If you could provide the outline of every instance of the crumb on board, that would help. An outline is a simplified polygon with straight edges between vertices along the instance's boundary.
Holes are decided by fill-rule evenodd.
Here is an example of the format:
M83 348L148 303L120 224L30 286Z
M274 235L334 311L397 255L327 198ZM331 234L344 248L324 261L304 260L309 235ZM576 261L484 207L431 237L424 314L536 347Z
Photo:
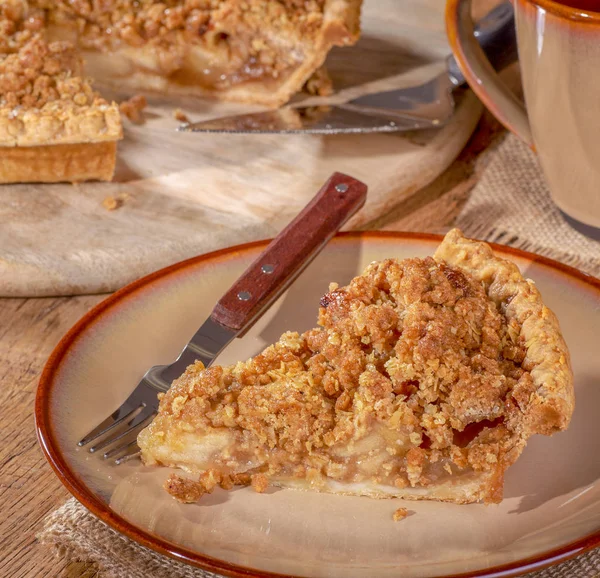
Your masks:
M189 123L190 122L188 117L181 109L177 108L173 111L173 115L175 119L183 123Z
M119 198L116 198L112 196L108 196L102 201L102 205L106 210L111 211L118 209L123 204L123 200Z
M141 95L135 95L129 99L120 103L119 108L121 113L125 115L133 124L143 124L145 121L143 111L147 106L147 101L145 96Z
M395 521L399 521L407 517L409 513L407 509L401 507L396 510L393 514L393 520Z
M314 72L312 76L308 79L303 87L304 91L312 95L321 96L329 96L333 94L333 83L325 66L322 66Z
M106 210L111 211L115 210L121 207L125 202L125 200L130 196L126 194L121 194L115 197L113 196L108 196L102 201L102 205Z

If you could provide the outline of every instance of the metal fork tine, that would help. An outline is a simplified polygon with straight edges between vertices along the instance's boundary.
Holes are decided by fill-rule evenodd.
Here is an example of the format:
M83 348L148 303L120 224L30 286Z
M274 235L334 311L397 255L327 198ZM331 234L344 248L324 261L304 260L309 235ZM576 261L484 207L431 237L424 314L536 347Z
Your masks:
M116 447L104 453L103 456L104 459L109 459L126 450L135 445L136 447L136 451L138 451L137 444L137 438L134 438L132 441L123 443Z
M101 456L106 460L112 458L124 451L128 449L132 446L137 445L137 437L129 442L126 442L117 446L117 447L107 451Z
M78 446L84 446L112 429L130 417L131 415L143 405L140 403L132 403L128 398L119 408L92 430L78 442Z
M147 420L154 417L157 413L156 409L145 407L142 411L127 424L128 425L127 429L122 432L118 435L113 437L111 436L89 449L90 452L93 453L123 438L133 431Z
M116 459L114 462L117 466L129 460L137 457L141 455L141 451L139 449L128 453ZM137 443L136 446L137 448Z

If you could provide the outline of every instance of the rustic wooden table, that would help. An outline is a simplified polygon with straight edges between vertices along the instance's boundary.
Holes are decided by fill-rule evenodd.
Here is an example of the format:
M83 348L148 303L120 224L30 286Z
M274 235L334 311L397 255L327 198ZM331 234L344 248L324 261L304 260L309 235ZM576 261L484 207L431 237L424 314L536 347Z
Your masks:
M39 576L48 577L93 577L97 572L91 564L69 564L55 555L54 551L35 540L46 515L66 501L69 495L44 459L36 441L33 413L36 388L41 370L50 353L61 337L84 313L103 299L105 294L69 297L26 299L0 299L0 375L2 387L0 397L0 576L14 578ZM466 148L450 168L426 189L419 191L396 208L386 219L372 224L372 228L399 230L438 232L451 225L476 181L483 163L482 154L501 132L498 123L486 112Z

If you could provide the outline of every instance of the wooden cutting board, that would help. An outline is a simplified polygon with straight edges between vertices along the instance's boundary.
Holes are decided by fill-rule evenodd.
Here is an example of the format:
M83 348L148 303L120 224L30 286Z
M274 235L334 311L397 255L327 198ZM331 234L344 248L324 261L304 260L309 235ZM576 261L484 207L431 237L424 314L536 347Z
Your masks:
M191 256L230 245L273 236L306 204L333 171L346 172L370 185L367 204L347 228L364 227L435 179L456 157L472 133L482 109L470 92L461 98L453 121L439 130L411 134L327 136L279 135L210 135L175 133L174 108L180 108L193 120L248 111L250 107L181 98L151 97L145 125L126 124L124 141L119 144L119 159L115 182L47 185L28 184L3 186L0 190L0 296L48 296L112 291L149 272ZM426 80L443 69L443 59L449 51L444 34L444 0L364 0L361 39L355 47L333 50L327 64L336 88L335 100L381 88L407 86ZM110 198L116 199L120 206L109 211ZM298 100L315 101L299 95Z

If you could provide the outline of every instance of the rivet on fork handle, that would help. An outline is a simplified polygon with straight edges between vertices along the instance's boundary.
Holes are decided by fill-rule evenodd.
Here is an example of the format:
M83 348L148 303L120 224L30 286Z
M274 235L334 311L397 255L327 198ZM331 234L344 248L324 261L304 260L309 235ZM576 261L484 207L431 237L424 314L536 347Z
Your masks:
M259 257L242 275L218 302L211 315L212 319L223 326L244 334L274 301L296 278L346 222L363 206L366 200L367 185L347 175L340 173L334 173L317 194L297 217L277 236Z

